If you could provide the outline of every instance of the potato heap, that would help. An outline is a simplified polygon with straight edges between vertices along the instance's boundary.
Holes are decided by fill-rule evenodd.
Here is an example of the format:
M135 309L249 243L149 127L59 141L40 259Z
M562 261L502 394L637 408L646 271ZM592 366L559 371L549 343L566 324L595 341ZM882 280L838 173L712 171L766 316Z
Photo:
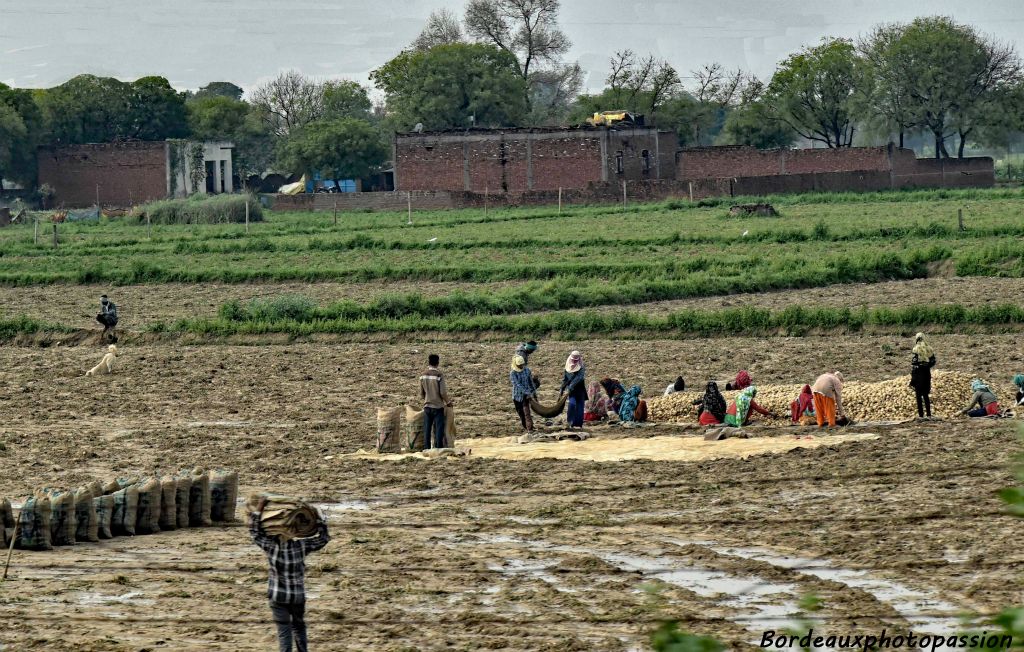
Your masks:
M909 387L910 375L905 375L894 379L872 383L848 381L844 384L843 393L844 408L848 416L855 421L894 421L917 417L916 404L913 389ZM950 417L967 405L972 395L970 384L975 375L960 372L932 371L931 403L933 416ZM685 391L668 396L647 399L650 419L656 422L694 423L697 419L697 407L692 403L701 398L703 391ZM752 420L780 425L790 423L790 403L796 399L803 385L757 385L756 402L782 418L770 420L756 413ZM1012 404L1013 394L1009 387L992 387L1004 407ZM739 392L722 392L730 404Z

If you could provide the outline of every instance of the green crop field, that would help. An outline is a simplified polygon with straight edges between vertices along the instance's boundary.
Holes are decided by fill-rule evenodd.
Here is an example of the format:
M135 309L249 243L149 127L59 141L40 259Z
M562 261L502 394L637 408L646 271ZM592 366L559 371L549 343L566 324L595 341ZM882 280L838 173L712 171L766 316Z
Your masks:
M469 333L478 331L604 333L619 331L698 333L798 332L815 328L858 330L873 325L1012 326L1022 321L1013 296L984 309L906 305L893 311L849 310L840 305L805 311L736 308L730 311L684 310L655 318L635 309L651 302L930 277L939 269L964 277L1024 277L1024 193L1019 189L774 196L778 217L733 217L727 209L733 200L671 201L658 204L572 208L560 213L550 208L421 212L408 225L405 213L349 213L334 217L325 213L266 213L264 222L244 224L147 224L125 218L61 224L55 248L49 224L43 223L36 243L31 223L0 230L0 284L11 286L101 284L105 286L178 283L244 284L289 282L380 283L380 289L364 296L320 304L294 290L255 301L225 300L216 314L147 321L146 331L225 335L281 332L290 334L440 331ZM37 321L8 306L0 332L7 335L61 327ZM416 282L460 282L459 287L439 295L416 290ZM405 283L400 291L388 291L386 283ZM963 210L965 230L959 229L957 211Z

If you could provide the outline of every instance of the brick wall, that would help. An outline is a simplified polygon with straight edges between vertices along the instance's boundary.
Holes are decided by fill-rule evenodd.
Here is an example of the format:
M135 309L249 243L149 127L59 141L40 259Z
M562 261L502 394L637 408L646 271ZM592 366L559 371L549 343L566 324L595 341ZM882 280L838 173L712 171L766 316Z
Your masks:
M486 192L522 192L533 190L584 188L589 183L618 179L636 180L674 177L675 139L672 133L659 133L653 128L631 129L527 130L486 131L465 133L405 134L396 136L394 143L397 190L436 190ZM618 174L618 152L622 153L622 173Z
M743 177L771 176L785 174L795 174L876 170L889 170L889 153L887 147L843 148L839 149L763 150L745 146L686 148L679 152L675 176L680 179ZM909 153L913 157L912 150L897 150L893 152Z
M974 157L963 159L915 159L912 163L908 161L894 161L892 182L894 188L961 187L990 187L995 184L994 163L990 157Z
M280 211L333 211L336 204L339 212L360 210L405 211L408 207L407 192L358 192L356 193L323 193L292 195L270 195L271 210ZM455 207L451 193L447 191L413 191L412 196L413 210L441 210Z
M123 206L167 197L167 145L163 142L128 142L105 144L81 145L56 148L40 148L37 153L40 184L49 184L57 191L50 203L54 206L63 206L71 208L95 205L98 183L100 203L105 206Z

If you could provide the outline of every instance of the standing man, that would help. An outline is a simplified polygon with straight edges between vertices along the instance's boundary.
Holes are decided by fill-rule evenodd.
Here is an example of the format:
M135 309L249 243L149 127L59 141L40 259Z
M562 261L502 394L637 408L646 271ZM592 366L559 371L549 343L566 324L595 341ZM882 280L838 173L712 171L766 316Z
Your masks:
M818 427L822 427L827 420L829 427L836 427L836 416L846 418L842 402L843 375L838 371L820 375L812 386L814 410Z
M421 398L424 402L424 450L431 448L431 433L434 432L433 448L443 448L445 444L445 407L450 407L452 403L448 396L445 378L439 367L439 356L431 353L428 357L428 368L420 377Z
M268 561L268 596L272 613L278 632L280 652L291 652L294 639L296 652L308 652L307 632L304 619L305 607L305 593L304 580L306 555L325 547L330 539L325 521L319 516L317 535L305 538L284 540L279 536L268 536L261 526L261 514L268 500L263 496L257 505L255 512L250 513L249 530L254 543L264 551Z
M531 340L531 341L520 343L515 350L514 356L519 356L523 358L525 366L529 364L529 356L538 349L538 345L536 341ZM532 375L531 380L534 390L539 389L541 384L539 376Z
M95 319L105 327L100 337L106 337L109 333L112 340L116 341L116 337L114 331L118 321L117 309L114 303L108 299L106 294L100 296L100 312Z

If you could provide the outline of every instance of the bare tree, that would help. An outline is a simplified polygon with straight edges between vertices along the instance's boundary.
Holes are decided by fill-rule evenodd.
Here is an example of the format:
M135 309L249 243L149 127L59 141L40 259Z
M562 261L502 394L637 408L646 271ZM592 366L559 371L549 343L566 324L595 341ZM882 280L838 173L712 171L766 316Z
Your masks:
M558 26L557 21L560 5L559 0L469 0L464 21L468 34L479 41L491 44L512 54L516 59L520 75L530 84L526 101L531 108L536 89L532 74L542 63L557 69L561 64L561 58L570 48L571 42Z
M693 95L698 102L717 105L722 108L732 105L738 102L743 94L745 87L752 81L741 69L727 70L718 62L705 65L698 69L691 72L694 82Z
M565 117L583 86L583 71L579 63L573 63L533 72L531 76L533 102L532 109L531 124L557 123Z
M413 49L420 51L428 50L435 46L461 42L465 39L458 18L450 9L444 8L430 14L426 25L412 44Z
M610 89L629 107L639 107L646 112L654 114L660 106L680 89L680 78L674 68L664 60L657 59L652 55L639 59L633 51L628 49L616 52L610 60L610 71L606 81Z
M315 120L322 116L324 101L323 84L306 77L296 71L288 71L281 74L276 78L256 88L251 92L250 101L262 114L264 119L277 136L286 136L295 129Z

